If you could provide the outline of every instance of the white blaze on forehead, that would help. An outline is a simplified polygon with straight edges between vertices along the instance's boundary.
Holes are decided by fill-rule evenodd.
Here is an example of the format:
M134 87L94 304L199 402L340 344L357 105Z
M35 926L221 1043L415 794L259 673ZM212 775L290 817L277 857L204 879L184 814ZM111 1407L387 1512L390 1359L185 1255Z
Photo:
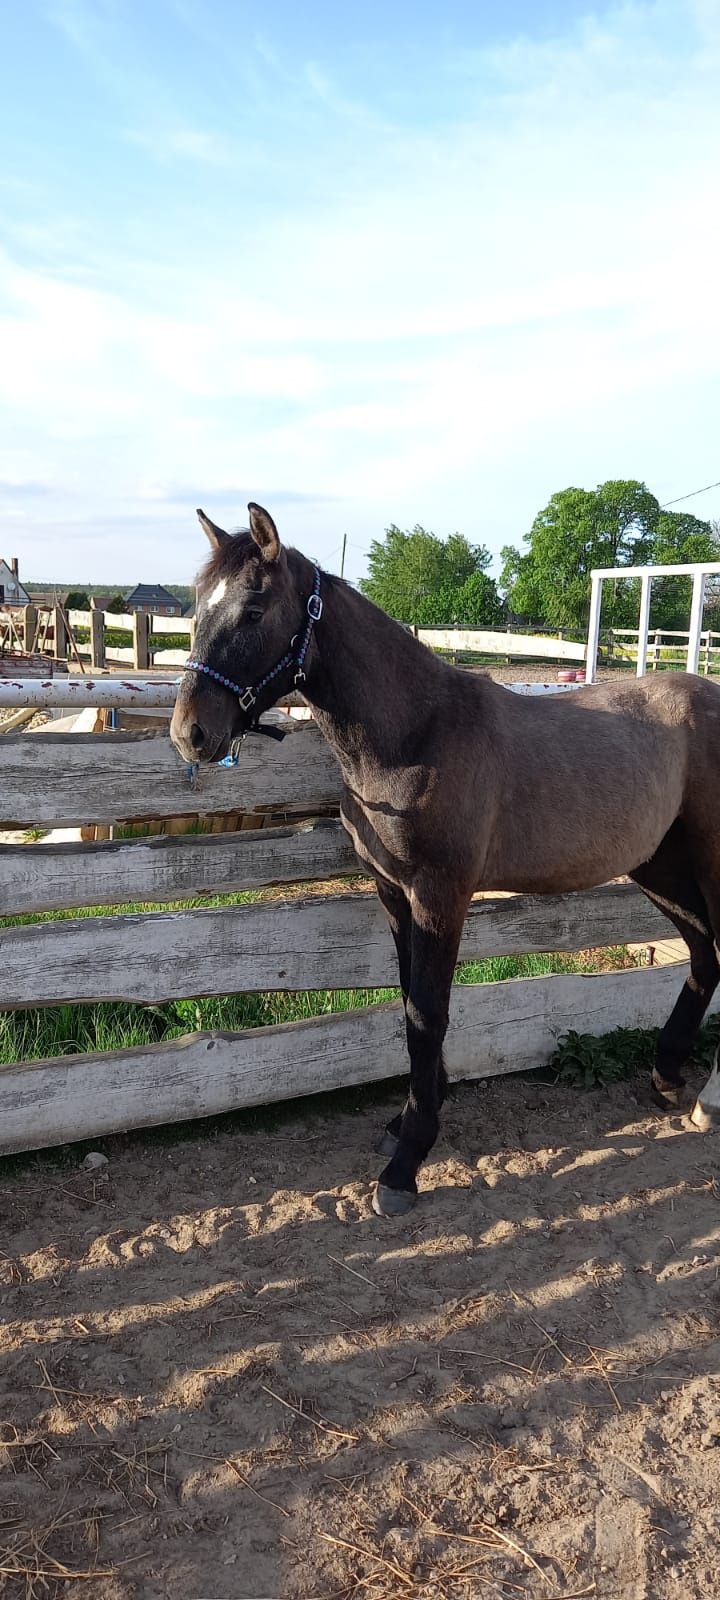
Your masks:
M227 581L223 578L218 583L208 598L206 603L209 609L214 607L221 602L225 595L227 587Z

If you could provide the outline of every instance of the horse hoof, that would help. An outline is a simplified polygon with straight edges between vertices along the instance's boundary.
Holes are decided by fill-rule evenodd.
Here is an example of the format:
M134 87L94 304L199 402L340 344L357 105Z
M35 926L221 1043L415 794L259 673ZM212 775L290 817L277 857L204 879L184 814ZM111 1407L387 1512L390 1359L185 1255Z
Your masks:
M698 1097L689 1116L689 1121L695 1129L703 1133L707 1133L718 1127L720 1120L720 1114L717 1109L709 1106L704 1106Z
M666 1115L679 1115L691 1113L693 1104L692 1095L685 1084L675 1085L660 1079L658 1075L653 1074L650 1087L650 1094L655 1105Z
M414 1207L417 1201L417 1194L409 1191L395 1190L382 1183L378 1183L375 1188L372 1200L373 1211L380 1217L389 1217L405 1215Z
M375 1146L375 1153L382 1156L391 1157L395 1155L399 1144L399 1139L391 1133L389 1129L386 1129Z

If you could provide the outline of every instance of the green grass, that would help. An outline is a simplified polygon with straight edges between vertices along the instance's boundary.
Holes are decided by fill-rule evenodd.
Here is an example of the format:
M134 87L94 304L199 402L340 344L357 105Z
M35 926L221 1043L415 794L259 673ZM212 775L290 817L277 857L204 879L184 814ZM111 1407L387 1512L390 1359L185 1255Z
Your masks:
M126 903L114 905L108 904L71 909L22 914L0 919L0 929L33 925L50 922L102 917L124 914L128 915L153 912L166 912L196 909L215 909L228 906L254 903L262 898L262 890L248 890L226 895L200 895L176 901Z
M295 992L275 991L265 993L180 1000L152 1006L119 1002L35 1008L0 1014L0 1064L87 1052L134 1048L169 1040L183 1034L206 1029L233 1031L296 1021L352 1010L400 997L398 988L313 990ZM592 972L593 961L577 956L551 954L496 958L463 964L458 970L457 981L464 984L503 981L507 979L563 972Z

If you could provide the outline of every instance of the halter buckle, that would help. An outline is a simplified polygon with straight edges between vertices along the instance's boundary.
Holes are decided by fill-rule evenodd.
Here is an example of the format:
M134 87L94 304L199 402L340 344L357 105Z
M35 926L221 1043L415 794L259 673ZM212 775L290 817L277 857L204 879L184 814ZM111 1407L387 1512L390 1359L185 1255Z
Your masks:
M323 608L323 600L321 596L313 593L309 597L307 603L307 613L313 622L318 622L322 616Z
M241 709L246 712L250 710L255 703L256 697L251 687L248 686L238 697L239 704Z
M306 680L306 675L302 667L297 668L294 678L294 685L298 685Z

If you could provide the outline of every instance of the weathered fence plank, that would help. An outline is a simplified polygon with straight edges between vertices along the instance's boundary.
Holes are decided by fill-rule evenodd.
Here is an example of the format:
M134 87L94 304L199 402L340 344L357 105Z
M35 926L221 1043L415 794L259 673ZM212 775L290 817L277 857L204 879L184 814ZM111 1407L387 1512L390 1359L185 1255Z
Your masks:
M224 894L286 883L322 881L362 871L348 836L341 824L328 819L285 828L268 828L225 835L162 836L121 842L45 844L32 848L22 845L0 846L0 916L96 905L151 903L187 898L196 894Z
M186 997L277 990L383 987L397 984L396 958L385 915L375 894L353 894L177 912L135 914L63 921L0 930L1 1008L70 1001L123 1000L154 1002ZM461 962L533 951L562 951L658 938L667 932L668 922L634 886L610 885L603 889L573 896L542 897L520 896L472 902L458 955Z
M40 1148L147 1126L180 1121L377 1080L406 1071L402 1006L393 1004L234 1034L199 1033L147 1048L24 1063L0 1068L0 1153ZM446 1058L449 1074L454 1081L540 1068L549 1060L558 1038L572 1028L598 1036L620 1026L647 1027L663 1023L689 967L679 966L587 976L566 975L453 988Z
M0 826L70 825L296 805L308 808L338 802L341 785L338 763L314 724L300 723L281 745L262 739L249 739L243 744L237 768L201 767L194 780L165 735L115 733L72 737L42 733L31 741L21 735L5 736L0 746Z
M175 649L157 648L153 649L151 653L154 666L180 669L184 668L188 658L189 645L180 650Z
M152 615L151 633L155 635L187 635L188 645L195 623L195 619L188 617L171 617Z
M586 644L571 641L511 632L502 633L489 630L471 630L459 628L419 628L416 635L422 643L443 651L509 655L515 657L585 662Z
M70 623L73 628L90 628L93 616L104 619L104 627L106 631L115 629L132 632L135 612L125 613L103 612L94 608L90 610L71 610L68 614Z

